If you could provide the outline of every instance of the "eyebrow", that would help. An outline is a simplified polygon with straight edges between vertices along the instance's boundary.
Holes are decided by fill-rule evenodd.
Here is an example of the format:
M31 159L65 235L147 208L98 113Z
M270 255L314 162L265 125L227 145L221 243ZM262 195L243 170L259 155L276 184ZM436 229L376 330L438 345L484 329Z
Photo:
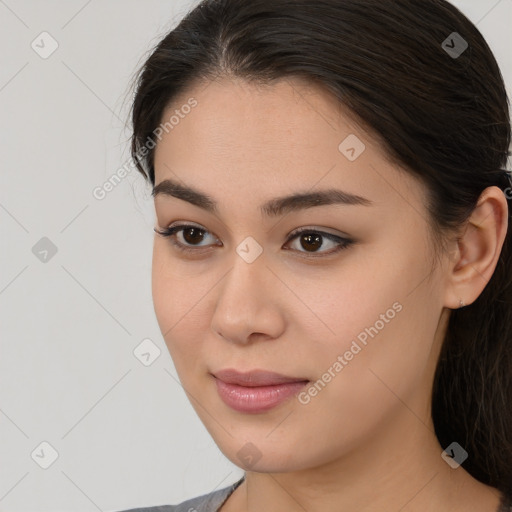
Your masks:
M374 203L366 198L336 189L328 189L314 192L297 193L290 195L272 199L264 203L261 207L262 214L271 217L277 217L285 214L289 212L320 206L337 204L350 205L360 205L369 206ZM171 196L186 201L211 213L218 213L218 203L210 196L192 188L166 178L153 188L152 195L155 199L158 195Z

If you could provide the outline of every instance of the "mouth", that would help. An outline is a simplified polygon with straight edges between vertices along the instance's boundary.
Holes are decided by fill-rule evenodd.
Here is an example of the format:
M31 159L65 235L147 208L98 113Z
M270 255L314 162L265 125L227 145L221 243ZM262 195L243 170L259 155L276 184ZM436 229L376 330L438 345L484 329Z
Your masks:
M301 390L310 381L303 377L291 377L276 373L260 370L255 370L243 373L233 369L227 369L212 373L216 383L218 394L225 404L236 411L246 413L259 413L267 411L286 401Z
M256 387L269 386L301 382L309 382L309 379L302 377L289 377L278 373L261 370L254 370L247 372L242 372L232 369L225 369L213 373L213 376L227 384L233 384L246 387Z

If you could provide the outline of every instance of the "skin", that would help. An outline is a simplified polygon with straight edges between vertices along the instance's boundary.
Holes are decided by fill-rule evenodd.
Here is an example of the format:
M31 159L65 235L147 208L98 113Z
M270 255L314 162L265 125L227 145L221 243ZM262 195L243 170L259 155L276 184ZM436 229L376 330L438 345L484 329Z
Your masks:
M389 160L381 144L358 124L326 91L295 78L264 87L226 77L194 86L172 104L163 119L193 96L199 104L155 147L155 184L169 177L208 194L220 204L215 215L181 199L163 195L155 196L156 226L160 229L183 222L197 224L206 231L202 239L178 233L177 240L203 253L194 257L178 252L168 239L155 234L152 283L155 313L180 380L196 412L225 456L246 472L246 481L226 500L221 512L407 511L494 512L499 507L499 492L473 479L461 466L453 470L443 459L430 414L430 395L436 363L451 309L459 307L460 298L469 306L480 294L495 270L507 228L507 202L499 187L486 188L459 242L454 241L432 271L434 248L430 240L424 185ZM268 370L317 382L364 329L371 326L397 302L403 307L307 405L293 398L264 413L246 414L232 410L220 399L211 372L225 368ZM275 197L335 187L370 199L373 205L330 205L311 208L268 219L259 212L262 203ZM321 257L337 245L325 238L316 249L301 243L300 236L288 242L291 231L305 226L357 241L336 254ZM367 147L355 161L349 161L337 147L350 134L355 134ZM264 250L251 264L238 255L235 248L250 235ZM256 446L262 457L250 466L236 454L248 442Z

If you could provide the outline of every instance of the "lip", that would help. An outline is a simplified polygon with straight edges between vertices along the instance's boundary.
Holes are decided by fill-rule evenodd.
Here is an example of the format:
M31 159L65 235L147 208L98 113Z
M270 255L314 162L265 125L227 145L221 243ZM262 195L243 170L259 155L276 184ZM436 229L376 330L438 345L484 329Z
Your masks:
M246 413L259 413L267 411L282 403L300 391L310 381L304 378L289 377L272 372L258 370L242 373L232 369L217 371L214 375L218 393L225 404L236 411Z
M228 384L233 384L246 387L252 387L269 386L281 384L285 384L295 382L305 382L309 379L302 377L290 377L280 374L263 370L254 370L247 372L240 372L234 369L223 369L212 374L217 378Z

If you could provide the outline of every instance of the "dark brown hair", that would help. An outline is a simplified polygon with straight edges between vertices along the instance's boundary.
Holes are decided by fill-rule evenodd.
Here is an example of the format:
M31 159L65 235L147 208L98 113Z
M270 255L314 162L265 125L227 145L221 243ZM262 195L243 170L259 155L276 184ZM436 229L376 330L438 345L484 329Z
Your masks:
M439 241L464 226L484 188L494 185L508 186L503 170L508 160L511 133L508 100L502 76L492 52L477 28L455 7L443 0L202 0L168 35L158 43L136 77L136 92L131 113L133 128L131 153L138 170L154 185L153 149L147 150L167 106L196 82L227 75L263 84L286 78L299 77L323 86L354 114L363 127L369 128L385 148L391 159L424 182L432 231ZM470 455L462 465L472 476L512 497L512 236L509 228L496 271L475 303L452 312L434 379L432 398L432 413L436 434L443 449L456 440ZM449 53L452 46L459 54Z

